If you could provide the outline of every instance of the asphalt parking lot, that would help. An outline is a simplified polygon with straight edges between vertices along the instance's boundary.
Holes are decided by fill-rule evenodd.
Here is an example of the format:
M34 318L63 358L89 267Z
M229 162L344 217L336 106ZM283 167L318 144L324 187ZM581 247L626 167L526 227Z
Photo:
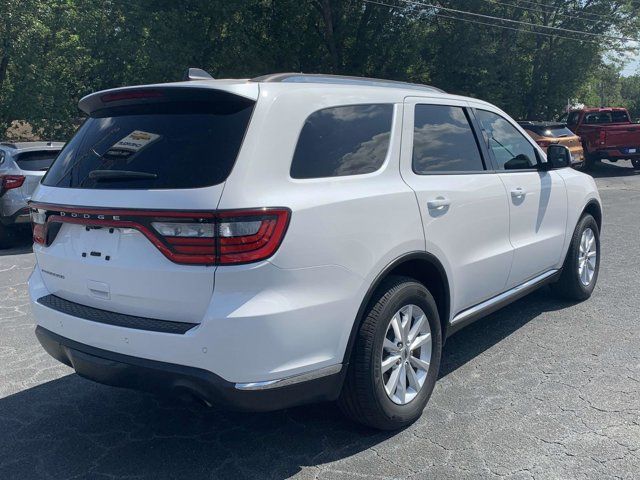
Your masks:
M21 246L0 253L0 479L211 479L268 479L506 478L511 479L640 478L640 255L640 173L635 173L627 162L599 165L595 172L605 208L600 279L592 299L576 305L556 301L546 287L456 334L446 345L441 376L425 413L416 424L398 434L380 433L350 424L331 403L266 414L231 413L95 384L81 378L46 355L35 340L25 284L35 261L27 237Z

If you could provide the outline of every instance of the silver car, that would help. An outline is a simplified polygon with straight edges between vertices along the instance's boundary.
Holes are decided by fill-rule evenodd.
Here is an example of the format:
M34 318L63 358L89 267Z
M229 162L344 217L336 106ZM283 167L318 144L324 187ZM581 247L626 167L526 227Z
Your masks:
M15 227L29 223L29 213L27 205L32 193L63 146L62 142L1 142L0 147L0 248L8 247Z

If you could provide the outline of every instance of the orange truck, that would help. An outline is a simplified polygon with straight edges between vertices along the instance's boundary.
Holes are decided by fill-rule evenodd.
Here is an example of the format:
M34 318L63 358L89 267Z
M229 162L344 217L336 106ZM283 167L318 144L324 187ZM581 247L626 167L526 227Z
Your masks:
M566 118L567 127L581 137L585 155L585 168L591 167L596 160L607 159L613 162L623 159L629 159L635 169L640 169L640 124L636 124L631 121L628 111L623 108L584 108L569 112Z

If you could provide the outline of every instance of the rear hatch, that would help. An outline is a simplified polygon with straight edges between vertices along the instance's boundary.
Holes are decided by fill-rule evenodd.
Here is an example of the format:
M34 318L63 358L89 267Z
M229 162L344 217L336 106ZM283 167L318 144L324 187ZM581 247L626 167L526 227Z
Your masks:
M248 87L245 96L223 90L176 85L123 89L95 94L82 100L80 105L90 116L59 155L35 193L31 204L36 257L47 289L54 295L76 303L115 312L157 319L199 323L209 303L213 290L215 260L212 255L214 212L222 194L224 184L238 156L257 96L257 86Z

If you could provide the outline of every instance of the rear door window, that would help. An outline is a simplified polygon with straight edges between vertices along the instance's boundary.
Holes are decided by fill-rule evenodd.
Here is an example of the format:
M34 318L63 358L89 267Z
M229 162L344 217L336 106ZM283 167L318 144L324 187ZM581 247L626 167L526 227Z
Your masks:
M393 114L393 104L372 104L368 105L340 106L328 108L315 112L308 117L303 127L295 150L290 173L292 178L301 179L332 177L372 173L379 169L384 162L388 150Z
M44 185L60 187L92 189L180 189L204 187L223 183L230 173L240 149L252 112L252 106L245 101L235 103L227 101L223 106L214 104L187 104L173 103L143 106L110 112L101 110L99 117L90 117L81 127L74 137L65 147L43 180Z
M413 154L412 164L414 172L418 174L467 172L484 171L484 166L476 139L465 111L462 107L419 104L415 106L414 125Z

